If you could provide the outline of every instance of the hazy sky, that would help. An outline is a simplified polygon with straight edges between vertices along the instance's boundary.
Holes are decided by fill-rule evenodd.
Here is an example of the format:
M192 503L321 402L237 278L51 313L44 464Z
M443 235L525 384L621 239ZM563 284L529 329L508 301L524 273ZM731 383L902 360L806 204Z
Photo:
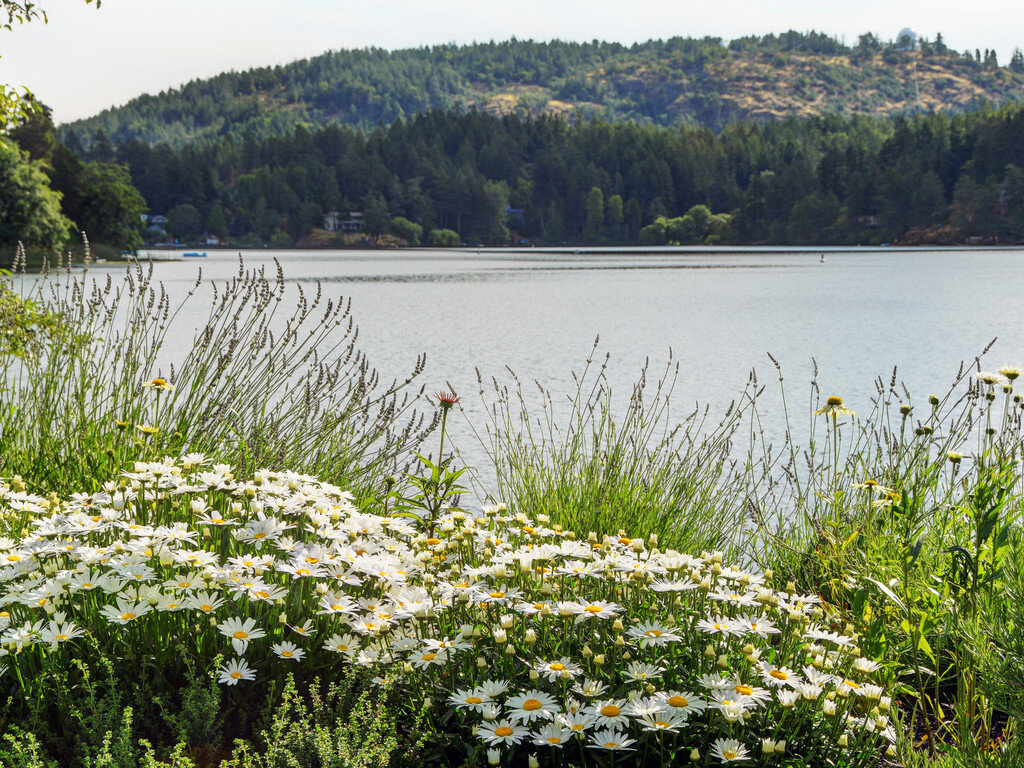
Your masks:
M866 0L839 2L832 0L537 0L494 2L490 0L173 0L103 0L100 10L79 0L41 0L51 19L48 25L36 23L0 33L0 82L25 85L52 108L57 122L83 117L146 92L153 93L226 70L285 63L332 49L373 46L401 48L440 43L500 40L515 36L522 39L609 40L627 43L674 36L718 36L727 40L749 34L813 29L845 38L849 44L867 30L891 40L904 26L930 38L941 31L948 45L959 50L994 48L1005 65L1015 46L1024 47L1024 4L1017 0Z

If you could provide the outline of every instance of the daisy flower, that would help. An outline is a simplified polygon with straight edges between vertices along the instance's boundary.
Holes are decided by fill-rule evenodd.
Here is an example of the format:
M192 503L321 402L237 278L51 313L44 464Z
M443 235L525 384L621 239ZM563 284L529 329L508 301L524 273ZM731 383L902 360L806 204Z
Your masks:
M706 619L700 619L696 624L697 629L702 632L710 634L721 634L727 637L731 635L739 635L743 633L742 625L735 620L719 616Z
M626 699L611 699L598 701L587 711L595 717L598 727L605 728L613 728L620 725L624 727L628 726L628 717L624 714L622 710L626 703Z
M529 723L537 719L548 719L557 714L559 710L555 698L547 694L534 689L508 699L505 705L511 718L525 723Z
M326 641L322 647L327 650L344 655L350 659L360 650L360 642L355 636L346 633L345 635L334 634Z
M720 738L716 740L712 748L711 753L717 759L725 763L744 761L749 759L749 750L737 740Z
M632 682L643 682L652 679L658 679L665 668L649 664L645 664L633 661L629 664L623 674Z
M151 608L148 601L143 601L135 602L121 598L118 598L116 606L109 605L105 606L101 609L101 614L105 616L108 620L114 623L124 625L150 612Z
M490 698L480 686L472 689L458 689L448 699L449 703L460 709L464 709L475 712L481 713L485 705L489 703Z
M251 681L255 680L255 672L250 668L245 660L236 660L225 663L220 669L219 682L228 685L235 685L241 680Z
M561 748L573 737L573 731L556 723L548 723L540 728L537 732L531 734L532 741L535 745Z
M590 619L611 619L622 609L617 604L606 601L594 601L589 602L570 604L570 610L578 614L574 623L578 624Z
M777 667L770 665L763 665L761 669L761 675L766 686L775 687L787 686L794 687L801 682L801 677L788 667Z
M590 735L589 748L613 751L635 751L628 747L636 741L628 738L623 734L613 729L607 729Z
M293 643L286 641L272 645L272 650L279 658L300 661L305 655L304 651Z
M855 416L854 412L850 409L844 406L842 398L834 395L828 397L825 405L821 408L815 411L813 415L818 415L822 414L829 416L837 417L841 415L850 416Z
M660 692L655 696L662 700L666 708L687 715L703 712L707 707L707 703L697 695L689 691L670 691Z
M425 669L433 665L439 665L444 664L448 661L447 652L441 650L437 651L433 650L426 650L415 653L410 659L411 664L418 669Z
M264 637L265 633L256 626L255 618L248 618L244 620L232 617L217 625L222 634L230 638L233 647L238 655L243 655L247 649L248 645L251 640Z
M513 720L498 720L480 725L476 737L490 746L517 745L531 734L526 727L516 724Z
M670 711L660 711L662 712L644 714L639 717L639 722L645 731L654 732L678 732L679 729L687 725L687 716L678 712Z
M662 647L671 642L681 641L681 637L673 632L671 628L657 623L649 622L644 622L630 628L627 633L632 638L639 641L642 648L653 646Z
M594 715L586 713L560 714L559 720L565 728L575 734L580 734L597 726L597 720Z
M542 662L532 668L548 680L554 680L566 673L573 677L578 675L583 671L580 666L573 663L567 658L563 657L555 661L549 662Z

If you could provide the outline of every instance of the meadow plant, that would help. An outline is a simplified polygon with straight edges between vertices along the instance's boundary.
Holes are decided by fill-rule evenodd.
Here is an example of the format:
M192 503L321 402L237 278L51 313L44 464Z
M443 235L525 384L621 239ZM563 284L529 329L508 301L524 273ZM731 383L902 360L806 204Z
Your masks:
M398 470L400 461L434 425L412 409L420 395L409 386L424 366L422 357L406 381L383 382L356 345L358 334L346 302L325 296L319 285L311 296L295 285L293 310L280 309L288 291L280 265L273 274L247 269L240 259L237 274L224 284L204 283L200 274L193 289L176 305L153 278L152 265L132 263L119 272L97 276L68 269L47 272L32 284L22 275L19 305L33 309L33 317L60 318L60 327L75 333L50 333L17 361L8 357L0 383L0 471L5 476L22 475L41 491L97 491L99 479L116 474L127 460L190 450L211 452L251 472L262 465L317 472L363 490L378 489L382 478ZM167 333L193 320L198 328L189 352L176 361L166 351ZM2 304L15 295L11 282L0 288Z
M2 486L0 500L17 536L0 541L4 610L0 615L8 694L30 707L45 664L68 664L89 645L146 674L153 693L175 685L182 637L222 685L225 699L240 707L256 690L281 684L289 675L341 675L352 665L380 668L377 684L399 691L409 717L435 710L435 724L497 752L499 763L531 751L544 763L558 762L710 765L756 759L762 764L873 765L895 737L889 713L890 696L876 678L877 664L861 655L854 627L833 628L834 618L817 596L774 585L769 575L735 568L714 551L693 556L624 535L578 538L575 533L494 504L474 514L450 506L439 513L431 536L426 523L355 506L351 494L305 474L259 471L244 479L227 466L195 454L138 464L96 492L46 498Z
M773 458L764 461L748 430L757 422L754 406L761 388L754 374L743 392L716 421L708 406L697 406L675 422L671 402L681 369L671 351L664 367L656 377L647 361L630 393L613 392L607 378L608 356L597 360L598 339L582 371L573 373L575 389L564 403L538 383L525 383L509 369L511 384L492 379L489 387L478 370L479 395L488 418L481 430L472 425L494 468L494 499L514 499L518 510L531 516L544 515L567 529L613 535L621 527L643 536L656 534L665 546L695 550L721 548L739 555L749 544L744 532L752 496L750 492L768 479ZM539 393L540 413L533 403Z

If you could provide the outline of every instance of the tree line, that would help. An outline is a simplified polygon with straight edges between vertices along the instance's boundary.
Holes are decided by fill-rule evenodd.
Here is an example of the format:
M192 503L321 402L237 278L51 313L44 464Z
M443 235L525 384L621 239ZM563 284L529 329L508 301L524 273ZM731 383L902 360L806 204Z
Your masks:
M433 241L502 244L517 241L544 243L722 243L862 244L892 242L961 242L968 238L1018 243L1024 235L1024 107L1012 106L955 115L934 114L892 119L832 116L764 124L736 123L718 133L695 127L670 128L632 122L572 121L556 116L520 117L436 110L366 132L345 126L296 127L288 137L201 142L179 147L131 140L87 147L31 143L53 132L38 128L13 132L37 165L48 163L51 184L63 193L64 214L117 240L144 201L151 213L167 214L172 234L186 240L210 233L242 245L295 245L322 229L326 212L361 213L369 236L392 235L408 242Z

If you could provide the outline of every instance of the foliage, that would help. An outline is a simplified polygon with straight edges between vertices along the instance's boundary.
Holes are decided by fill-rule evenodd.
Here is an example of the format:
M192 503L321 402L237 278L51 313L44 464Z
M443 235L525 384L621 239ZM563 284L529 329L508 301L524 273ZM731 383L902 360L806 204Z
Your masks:
M30 160L22 150L0 139L0 249L13 252L19 243L29 246L35 246L56 251L68 242L71 223L61 212L61 195L49 188L48 179L39 162Z
M260 237L290 244L321 225L323 211L364 211L369 232L387 232L398 218L421 225L428 244L435 229L456 231L457 242L505 244L511 236L543 242L672 243L809 243L962 242L969 237L1010 243L1024 237L1024 115L1020 106L956 115L941 113L891 120L835 116L757 125L735 123L716 135L699 128L664 129L654 125L540 118L498 117L486 114L429 113L366 133L335 125L264 141L223 139L176 149L127 141L111 149L112 158L131 169L132 180L154 212L188 213L189 227L178 236L197 237L215 209L223 209L229 238Z
M187 448L210 451L251 469L266 464L318 471L359 488L373 487L400 467L399 461L432 425L412 410L417 397L409 386L424 362L405 381L382 382L355 344L356 330L347 306L324 296L318 287L312 297L296 288L294 312L279 318L276 311L287 292L284 277L246 269L240 261L238 273L225 285L198 285L175 307L143 264L130 264L116 281L111 274L101 283L89 275L54 274L23 293L41 312L58 318L76 333L51 336L41 355L4 368L0 399L0 473L23 474L46 490L93 486L101 476L115 472L129 456L155 456ZM188 311L204 319L184 359L168 359L164 346L169 318ZM145 388L154 377L170 381L169 389Z

